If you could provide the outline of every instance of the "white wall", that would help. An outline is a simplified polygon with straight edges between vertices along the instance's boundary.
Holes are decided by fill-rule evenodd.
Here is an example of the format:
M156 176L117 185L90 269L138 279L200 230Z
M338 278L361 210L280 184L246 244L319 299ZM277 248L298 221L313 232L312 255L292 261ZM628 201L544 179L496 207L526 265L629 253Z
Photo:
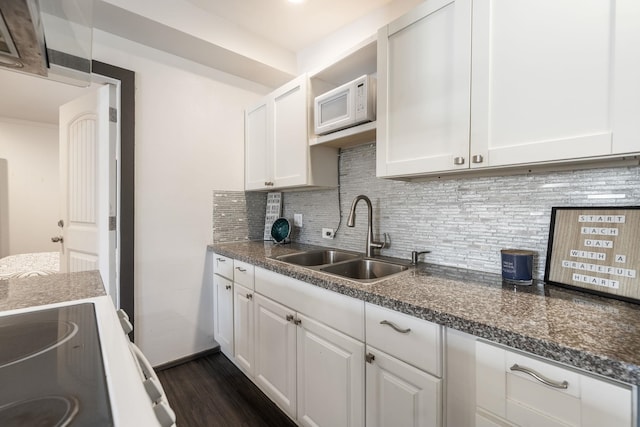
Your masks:
M58 126L54 125L6 118L0 118L0 159L6 159L7 182L0 183L6 190L8 209L5 205L0 212L9 214L3 221L7 230L3 227L0 250L4 249L0 256L34 252L59 251L59 245L51 242L51 237L59 233L57 222L59 218L59 167L58 144Z
M243 108L268 92L267 88L100 31L94 31L94 59L134 71L136 75L135 258L136 339L154 366L211 348L213 341L213 321L210 265L206 264L206 246L211 242L213 189L228 190L243 190L244 127Z

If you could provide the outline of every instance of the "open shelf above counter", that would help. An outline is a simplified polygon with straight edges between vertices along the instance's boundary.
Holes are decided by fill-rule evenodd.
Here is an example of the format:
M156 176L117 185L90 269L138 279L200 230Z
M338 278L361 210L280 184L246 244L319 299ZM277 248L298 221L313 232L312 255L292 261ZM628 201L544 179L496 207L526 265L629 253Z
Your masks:
M373 121L324 135L317 136L310 139L310 146L314 146L318 145L341 148L345 148L371 142L375 144L376 138L376 122Z

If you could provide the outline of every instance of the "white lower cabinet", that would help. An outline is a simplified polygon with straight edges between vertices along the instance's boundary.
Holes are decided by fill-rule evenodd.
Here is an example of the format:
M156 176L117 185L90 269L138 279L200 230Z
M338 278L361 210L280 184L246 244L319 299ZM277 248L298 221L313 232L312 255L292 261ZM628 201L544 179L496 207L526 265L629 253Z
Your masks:
M259 294L254 297L256 314L255 329L256 357L255 382L277 405L304 426L364 426L364 344L340 332Z
M442 380L431 375L377 349L367 346L367 357L369 362L366 368L366 427L402 426L425 427L437 427L442 425L441 413L442 401Z
M299 322L297 333L297 382L298 420L302 426L364 426L364 344L352 338L301 314L297 314L295 319Z
M297 406L296 399L296 327L291 321L294 317L294 311L268 298L256 293L254 297L255 311L255 382L281 409L295 419Z
M253 292L254 291L234 282L233 297L233 305L234 345L235 362L248 376L254 376L254 313Z
M352 427L364 426L373 427L519 427L637 427L637 388L486 341L424 320L336 293L268 270L214 255L214 283L215 337L224 353L275 403L301 426Z
M366 303L365 308L366 340L367 345L366 368L366 426L371 427L400 426L429 427L442 427L443 400L442 395L442 326L375 305Z
M230 358L234 356L233 311L233 281L214 273L213 279L214 287L214 338L218 343L223 354Z
M601 427L605 426L630 427L635 426L634 413L635 391L633 387L547 362L539 358L526 355L481 341L476 341L476 409L477 419L494 419L493 424L486 420L482 425L545 426L554 427L558 426Z

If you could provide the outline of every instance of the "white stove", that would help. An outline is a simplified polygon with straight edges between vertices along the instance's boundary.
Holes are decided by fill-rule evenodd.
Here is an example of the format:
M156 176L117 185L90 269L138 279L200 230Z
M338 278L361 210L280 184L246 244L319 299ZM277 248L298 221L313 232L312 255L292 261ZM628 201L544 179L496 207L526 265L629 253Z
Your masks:
M110 298L105 296L25 309L0 312L0 427L44 426L49 427L153 426L172 425L172 421L160 415L167 413L168 403L151 397L146 388L144 372L133 353Z

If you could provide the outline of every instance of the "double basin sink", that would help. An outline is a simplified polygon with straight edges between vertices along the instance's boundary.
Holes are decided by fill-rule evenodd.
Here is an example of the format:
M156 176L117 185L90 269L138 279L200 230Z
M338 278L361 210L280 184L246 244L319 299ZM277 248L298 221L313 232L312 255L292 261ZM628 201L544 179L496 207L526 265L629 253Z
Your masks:
M398 264L376 259L365 258L361 255L344 251L324 249L319 249L278 256L274 259L291 264L308 268L341 277L365 283L371 283L403 272L410 268L405 265Z

